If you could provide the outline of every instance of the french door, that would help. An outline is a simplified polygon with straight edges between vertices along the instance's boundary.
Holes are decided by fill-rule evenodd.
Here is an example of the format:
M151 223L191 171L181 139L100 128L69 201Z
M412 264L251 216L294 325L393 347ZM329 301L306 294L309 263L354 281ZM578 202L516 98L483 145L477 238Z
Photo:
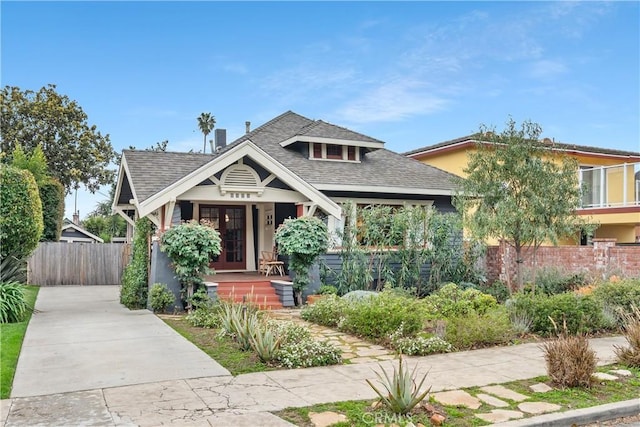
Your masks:
M225 270L246 269L246 261L245 257L246 249L246 211L244 206L233 206L201 205L199 211L199 218L202 220L208 220L220 234L222 251L219 256L213 258L210 266L216 270Z

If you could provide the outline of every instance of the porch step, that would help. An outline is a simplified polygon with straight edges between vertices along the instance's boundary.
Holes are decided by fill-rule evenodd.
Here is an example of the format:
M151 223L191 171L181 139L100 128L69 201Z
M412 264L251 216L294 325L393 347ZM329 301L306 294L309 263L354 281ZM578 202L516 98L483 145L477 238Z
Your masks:
M218 283L217 293L219 298L229 300L236 302L241 302L245 299L256 304L263 309L278 309L283 308L279 298L274 289L271 285L270 281L252 281L250 282L226 282Z

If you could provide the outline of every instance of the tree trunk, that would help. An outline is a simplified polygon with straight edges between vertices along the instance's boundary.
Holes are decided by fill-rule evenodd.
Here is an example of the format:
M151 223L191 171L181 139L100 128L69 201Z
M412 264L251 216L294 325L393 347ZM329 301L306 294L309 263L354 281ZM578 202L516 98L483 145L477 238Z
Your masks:
M517 281L518 291L522 291L523 287L523 283L522 268L523 261L521 255L521 251L522 249L520 245L516 245L515 247L516 253L516 267Z

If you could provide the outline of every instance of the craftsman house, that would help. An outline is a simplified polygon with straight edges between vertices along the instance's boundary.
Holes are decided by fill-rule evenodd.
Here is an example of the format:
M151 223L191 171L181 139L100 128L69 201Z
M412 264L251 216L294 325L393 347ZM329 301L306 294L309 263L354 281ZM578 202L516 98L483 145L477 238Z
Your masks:
M227 145L225 131L218 129L216 133L216 148L212 154L125 150L122 155L113 209L124 217L132 226L137 218L148 217L160 232L185 220L209 220L219 232L222 240L222 253L211 262L217 272L256 272L260 270L261 253L273 250L275 231L285 218L313 215L325 220L330 231L342 230L345 218L341 204L349 200L362 205L375 204L433 206L440 211L452 211L453 184L449 173L385 149L383 141L319 120L313 120L289 111L250 131L247 123L247 133Z

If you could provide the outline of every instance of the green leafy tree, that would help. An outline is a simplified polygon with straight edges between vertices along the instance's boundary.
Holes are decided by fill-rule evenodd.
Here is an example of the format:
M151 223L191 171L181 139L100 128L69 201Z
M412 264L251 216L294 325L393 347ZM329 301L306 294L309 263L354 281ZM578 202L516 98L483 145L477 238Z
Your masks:
M203 144L203 153L206 153L206 142L208 134L212 131L215 125L216 121L214 116L210 113L203 113L197 118L198 123L198 127L203 134L204 143Z
M196 286L202 283L202 275L208 274L212 271L209 267L210 262L213 257L221 253L221 240L218 232L212 227L193 221L189 221L168 230L163 234L161 241L161 250L166 253L173 263L177 277L181 284L185 293L188 308L190 311L192 297Z
M28 171L5 165L0 165L0 240L1 244L0 259L4 259L9 256L21 259L28 257L37 246L43 231L43 223L42 206L37 186L33 175Z
M327 227L320 219L313 217L301 217L294 219L290 218L286 219L277 229L275 238L280 252L290 256L289 261L289 267L295 274L293 282L293 287L297 296L298 304L302 305L302 291L310 284L309 269L318 256L326 252L328 245L328 232Z
M17 143L12 153L12 158L11 165L19 169L22 169L30 171L39 186L49 181L50 179L48 169L47 161L41 146L39 145L34 148L31 153L25 153L25 152L20 144Z
M60 239L65 207L65 190L61 183L55 179L51 179L39 186L39 192L42 204L44 230L40 241L59 241Z
M87 116L78 103L57 92L55 85L49 85L36 92L29 90L22 90L18 87L5 86L0 94L1 98L0 144L3 152L10 153L19 145L27 152L31 152L40 146L47 161L49 175L58 179L68 192L82 184L93 193L102 185L112 183L116 171L108 169L109 165L116 157L108 135L102 135L95 126L87 123Z
M543 129L537 124L526 120L519 128L511 118L501 134L482 126L479 134L482 141L477 144L477 151L469 154L469 163L465 170L467 178L458 180L459 193L455 198L456 207L465 214L465 224L473 235L482 240L494 238L504 241L515 248L517 271L517 285L520 290L523 284L522 264L525 248L538 246L546 240L556 244L560 238L575 236L582 230L590 228L585 221L574 213L579 204L581 195L577 172L579 166L575 160L552 151L553 147L543 145L539 139Z

